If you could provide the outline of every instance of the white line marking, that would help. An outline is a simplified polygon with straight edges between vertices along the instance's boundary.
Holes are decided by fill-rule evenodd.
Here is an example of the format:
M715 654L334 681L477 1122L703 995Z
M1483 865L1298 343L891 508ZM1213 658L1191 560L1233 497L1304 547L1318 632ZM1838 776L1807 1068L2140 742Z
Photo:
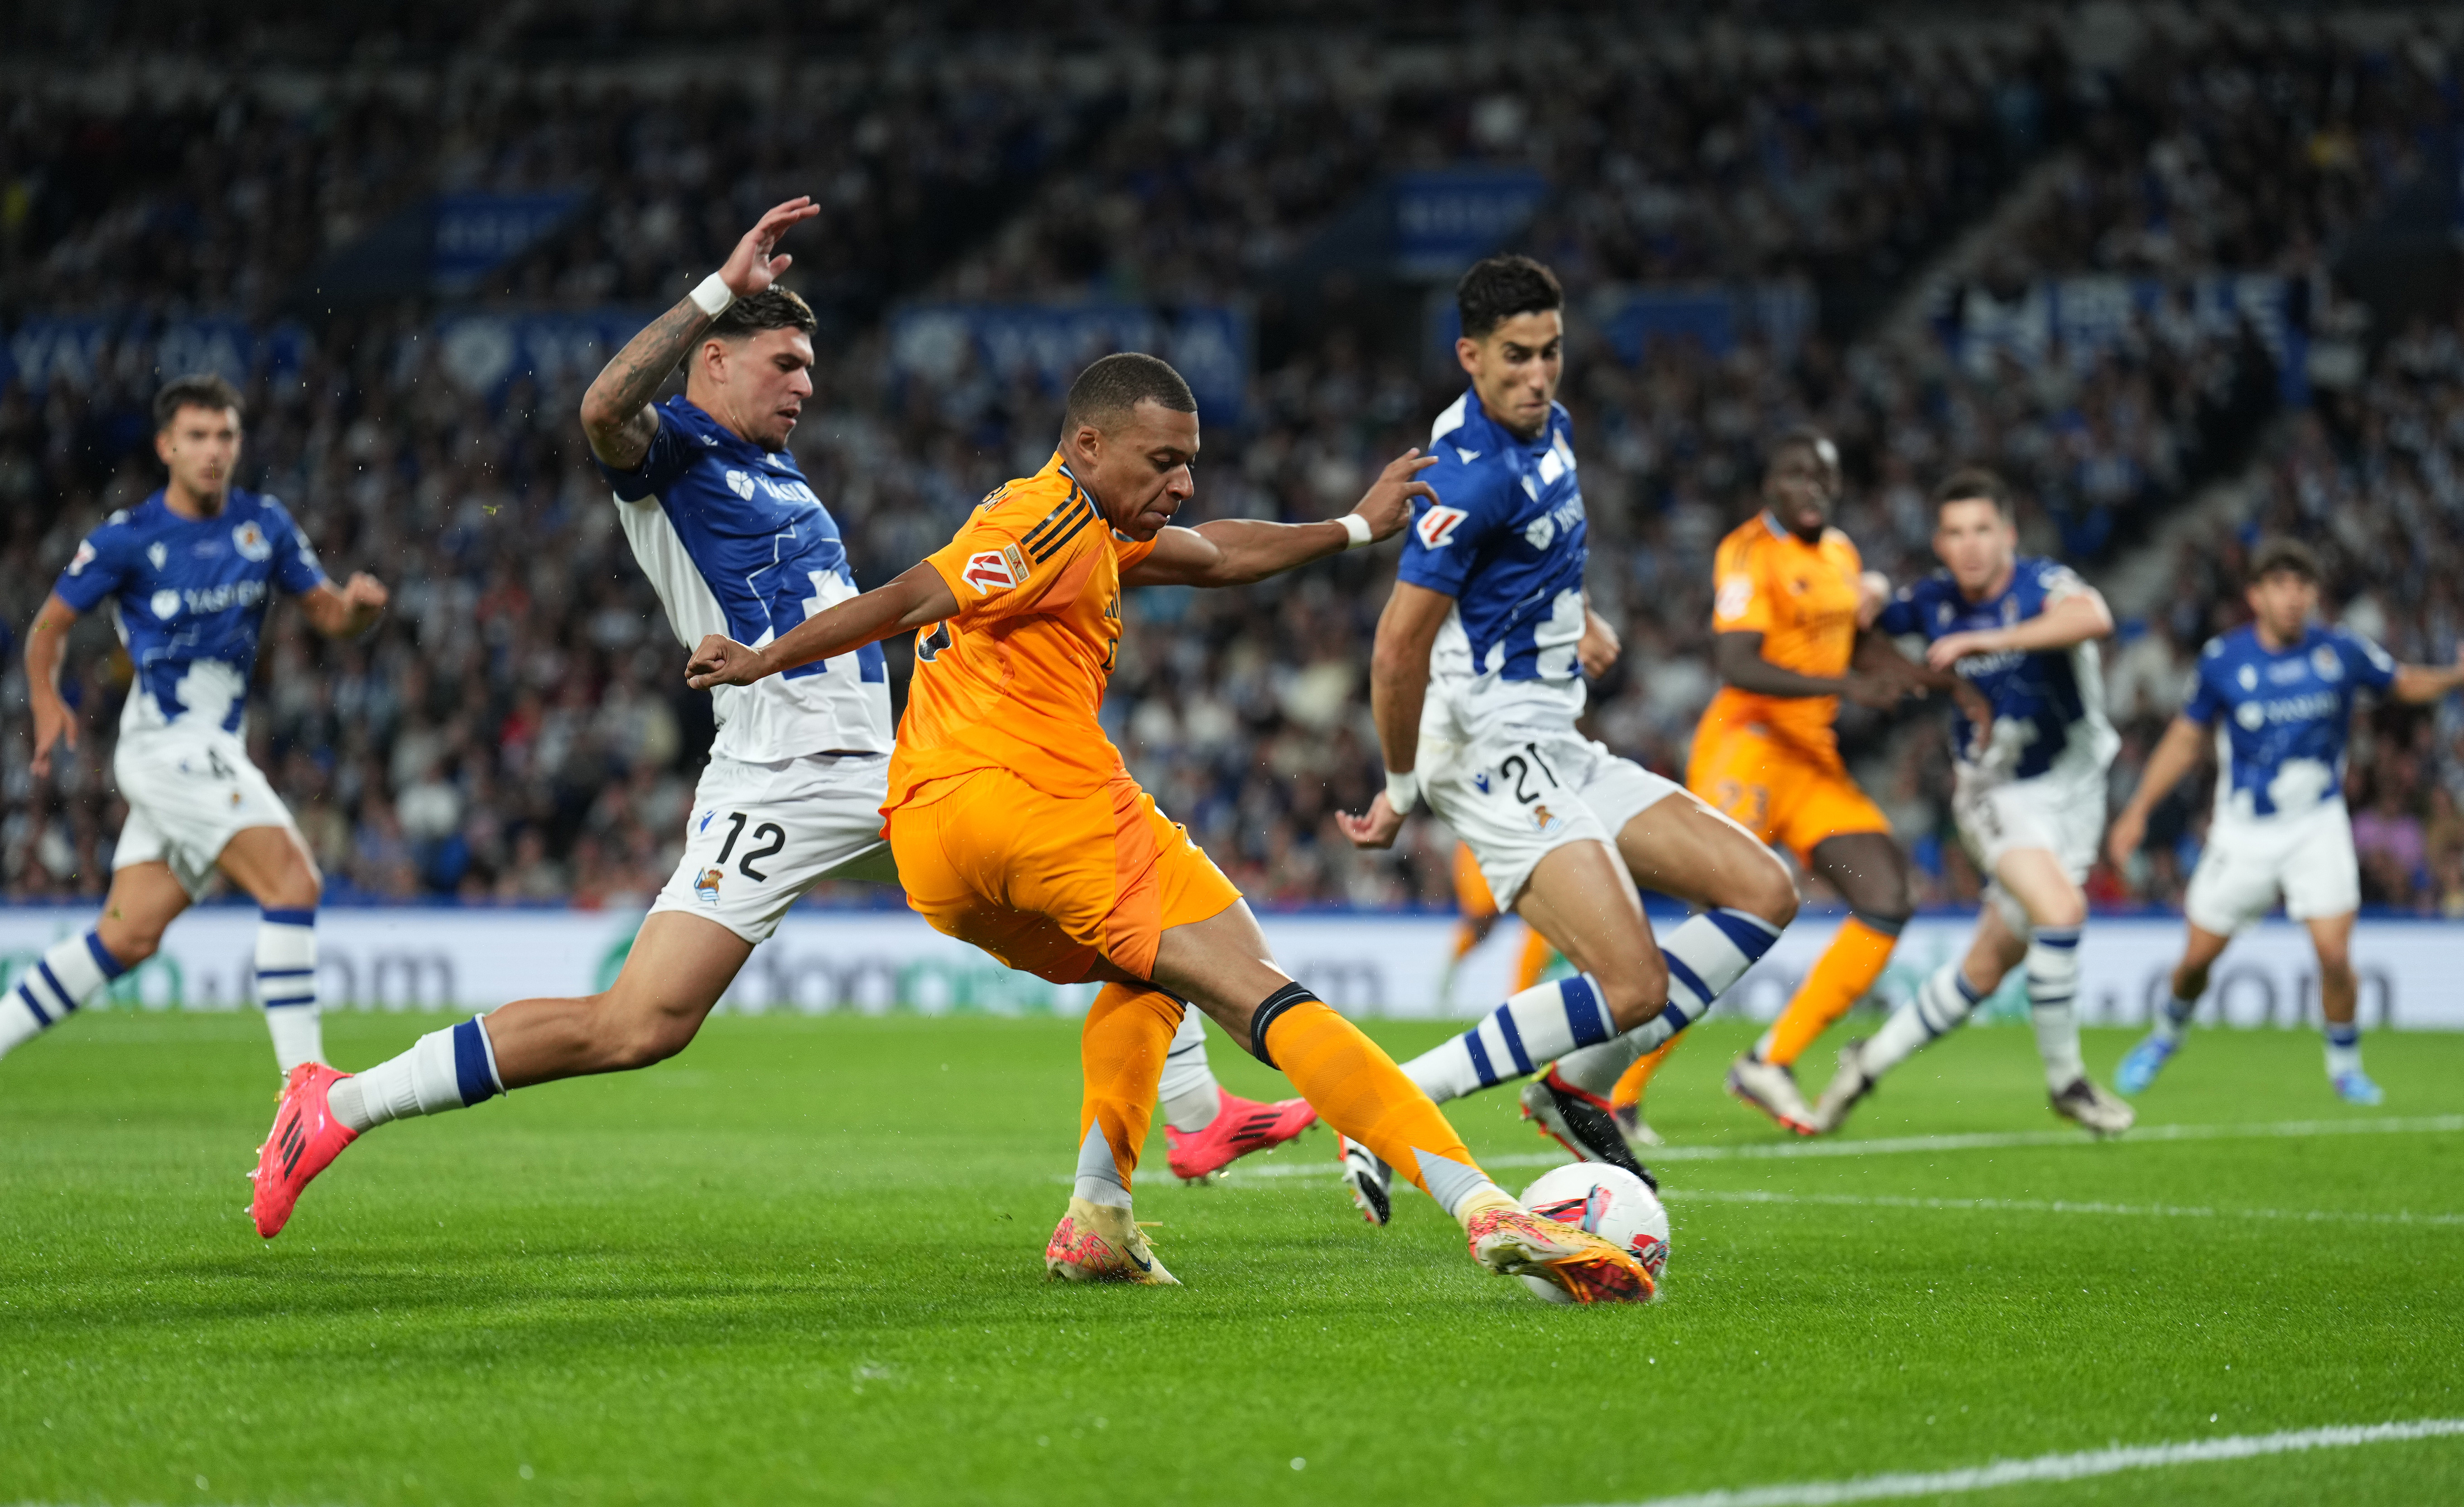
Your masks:
M2084 1148L2100 1145L2076 1129L1748 1144L1665 1147L1651 1149L1643 1159L1652 1166L1678 1162L1848 1157L1907 1153L2037 1147ZM2166 1125L2137 1127L2119 1140L2123 1145L2163 1142L2317 1137L2365 1134L2439 1133L2464 1131L2464 1114L2423 1117L2210 1125ZM1287 1177L1334 1177L1340 1168L1331 1161L1243 1164L1221 1174L1226 1180ZM1560 1151L1483 1157L1485 1168L1542 1168L1561 1165L1569 1159Z
M1896 1473L1837 1481L1788 1483L1651 1498L1629 1507L1832 1507L1837 1504L1966 1493L2025 1483L2070 1481L2142 1469L2241 1459L2304 1451L2464 1435L2464 1419L2427 1419L2369 1426L2344 1426L2043 1455L1932 1474Z
M2089 1201L1929 1197L1776 1192L1757 1190L1711 1190L1680 1187L1663 1191L1669 1201L1887 1208L1896 1209L2262 1220L2305 1223L2343 1223L2464 1228L2464 1213L2431 1213L2215 1208L2192 1206L2132 1205Z

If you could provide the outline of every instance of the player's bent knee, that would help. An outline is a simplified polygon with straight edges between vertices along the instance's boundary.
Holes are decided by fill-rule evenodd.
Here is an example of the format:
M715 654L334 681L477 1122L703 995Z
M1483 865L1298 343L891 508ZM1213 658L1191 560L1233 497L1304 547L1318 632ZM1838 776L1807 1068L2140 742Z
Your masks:
M105 927L98 927L98 936L106 950L123 970L134 967L151 958L159 950L163 932L162 928L113 930Z
M1664 959L1655 950L1650 955L1619 969L1612 975L1594 975L1613 1021L1619 1032L1635 1028L1657 1016L1668 1000L1669 977Z
M2044 914L2030 917L2035 926L2045 928L2069 928L2082 927L2087 919L2087 906L2083 896L2075 891L2044 906Z

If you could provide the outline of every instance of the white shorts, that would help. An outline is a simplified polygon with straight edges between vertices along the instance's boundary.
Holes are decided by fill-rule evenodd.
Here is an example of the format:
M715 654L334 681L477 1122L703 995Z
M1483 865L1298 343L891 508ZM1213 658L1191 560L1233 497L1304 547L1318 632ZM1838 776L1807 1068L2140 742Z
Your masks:
M1669 796L1683 794L1683 787L1571 732L1551 734L1496 733L1469 746L1423 743L1420 763L1429 806L1472 851L1500 909L1511 909L1541 856L1570 842L1591 840L1614 845L1617 833L1637 815Z
M1998 910L2015 936L2028 937L2033 926L2024 909L1994 876L2002 857L2017 849L2052 852L2074 884L2082 884L2095 862L2106 819L2106 797L2101 769L2057 770L2024 779L1985 779L1963 768L1956 777L1952 806L1961 839L1988 879L1985 901Z
M889 757L885 754L816 754L772 763L756 763L714 755L698 782L682 859L649 909L682 911L707 917L756 945L769 937L789 906L825 878L896 884L895 868L882 834L881 807L887 797Z
M2269 913L2280 895L2288 917L2299 921L2357 912L2361 899L2359 874L2348 813L2341 798L2333 798L2303 814L2241 822L2215 821L2185 896L2185 916L2202 930L2227 937Z
M114 756L114 776L129 810L113 856L114 871L143 863L165 862L192 899L202 895L213 877L220 853L234 835L247 828L272 826L297 832L290 812L251 759L239 735L214 725L174 724L166 727L122 732Z

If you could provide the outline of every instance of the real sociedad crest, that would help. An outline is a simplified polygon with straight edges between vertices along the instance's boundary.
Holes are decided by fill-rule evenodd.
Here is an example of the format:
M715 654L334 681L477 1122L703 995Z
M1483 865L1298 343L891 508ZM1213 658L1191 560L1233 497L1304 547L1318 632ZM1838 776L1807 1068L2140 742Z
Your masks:
M251 561L261 562L269 558L272 553L272 545L256 523L253 520L240 522L232 531L232 544L241 557Z

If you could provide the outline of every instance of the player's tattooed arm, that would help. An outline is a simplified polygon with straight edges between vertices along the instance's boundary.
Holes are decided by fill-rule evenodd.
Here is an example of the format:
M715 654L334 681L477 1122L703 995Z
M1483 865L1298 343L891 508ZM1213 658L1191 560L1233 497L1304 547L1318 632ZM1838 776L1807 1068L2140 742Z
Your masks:
M659 425L650 400L715 321L688 295L627 343L593 381L581 402L581 420L593 453L608 466L625 469L640 465ZM741 238L717 275L737 298L766 290L792 264L792 255L773 254L780 238L793 226L820 212L807 196L775 206Z
M1348 549L1353 535L1341 519L1293 525L1254 519L1218 519L1191 528L1167 527L1155 535L1155 548L1122 573L1124 586L1175 585L1220 587L1247 584ZM1372 541L1392 537L1412 520L1414 497L1437 498L1433 489L1416 477L1437 460L1414 448L1387 466L1353 511L1366 524Z
M2176 714L2144 766L2139 784L2113 821L2106 841L2108 855L2117 870L2124 870L2144 841L2147 819L2156 805L2200 762L2208 742L2209 727L2186 715Z
M38 778L50 773L50 753L55 744L63 742L72 751L77 747L77 722L59 691L58 681L64 657L66 634L79 614L54 593L45 600L27 637L24 658L34 732L30 770Z
M959 606L947 581L930 562L921 562L890 582L844 601L809 618L769 644L757 649L716 634L704 637L688 661L688 687L702 690L720 685L749 685L766 676L847 653L893 635L941 622L957 614Z

